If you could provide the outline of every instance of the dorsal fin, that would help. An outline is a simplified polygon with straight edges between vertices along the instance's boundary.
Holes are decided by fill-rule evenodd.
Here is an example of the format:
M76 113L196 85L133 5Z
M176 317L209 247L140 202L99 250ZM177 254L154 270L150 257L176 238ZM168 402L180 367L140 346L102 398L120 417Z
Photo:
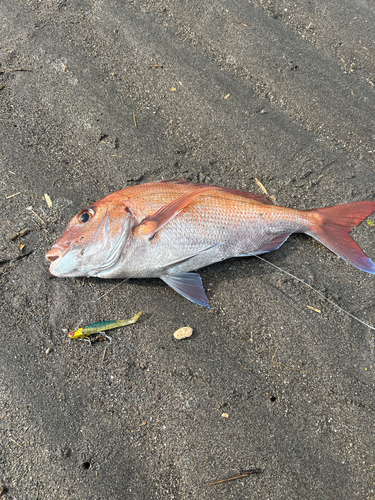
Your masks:
M222 191L256 201L256 202L270 205L274 205L273 200L267 196L262 194L256 193L245 192L237 189L232 188L220 187L214 185L202 183L198 183L191 181L183 179L170 179L166 180L159 181L159 183L172 184L176 184L196 186L197 188L204 187L209 187L222 190Z

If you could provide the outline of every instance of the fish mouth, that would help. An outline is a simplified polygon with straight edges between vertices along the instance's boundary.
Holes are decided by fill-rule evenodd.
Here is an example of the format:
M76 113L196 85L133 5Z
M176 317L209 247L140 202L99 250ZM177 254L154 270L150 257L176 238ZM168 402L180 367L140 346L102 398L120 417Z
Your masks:
M45 256L48 261L53 262L61 257L59 256L61 255L54 255L50 253L51 251L47 253L46 256Z
M59 274L56 270L56 269L60 264L63 259L68 252L70 247L70 243L69 245L56 245L56 244L52 246L52 248L45 254L45 258L50 262L50 273L55 276L59 276Z
M63 248L56 245L55 247L55 245L46 253L45 257L48 261L53 262L62 257L68 248Z
M76 265L76 252L69 251L69 248L64 251L60 249L52 248L45 256L50 263L49 271L53 276L60 277L68 277L83 276L87 274L87 273L78 269Z

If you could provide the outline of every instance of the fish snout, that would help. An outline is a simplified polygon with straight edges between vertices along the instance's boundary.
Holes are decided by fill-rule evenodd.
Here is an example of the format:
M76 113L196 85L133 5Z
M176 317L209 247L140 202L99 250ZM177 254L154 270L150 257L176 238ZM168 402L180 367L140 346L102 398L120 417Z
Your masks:
M56 245L56 244L52 246L52 247L46 254L45 256L48 261L53 262L59 258L62 257L65 252L69 249L70 245L71 244L65 245Z

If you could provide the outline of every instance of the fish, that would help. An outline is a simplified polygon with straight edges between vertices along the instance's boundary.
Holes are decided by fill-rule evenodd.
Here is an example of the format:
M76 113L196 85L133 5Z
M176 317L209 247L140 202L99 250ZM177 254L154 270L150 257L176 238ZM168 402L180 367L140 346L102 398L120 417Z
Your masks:
M185 298L195 303L209 308L209 303L199 274L191 271L234 257L253 256L276 250L294 233L304 233L314 238L347 262L367 273L375 274L375 265L348 233L375 211L375 201L361 201L317 209L301 210L279 206L267 195L240 191L235 189L177 179L171 179L132 186L112 193L81 211L71 219L62 235L45 255L50 264L50 274L59 277L76 277L83 276L112 279L117 278L159 278Z
M69 338L73 339L86 338L93 334L102 333L107 330L113 329L128 325L133 324L138 320L142 313L141 311L130 319L116 320L94 323L85 326L72 331L68 334Z

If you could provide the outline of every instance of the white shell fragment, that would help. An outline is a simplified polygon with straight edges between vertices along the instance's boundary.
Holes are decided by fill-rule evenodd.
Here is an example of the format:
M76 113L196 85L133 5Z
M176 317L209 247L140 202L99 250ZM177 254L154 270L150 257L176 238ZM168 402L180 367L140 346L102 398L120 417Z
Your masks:
M51 199L49 195L45 193L44 196L45 199L49 208L53 207L52 206L52 202Z
M182 339L187 338L192 336L193 330L191 327L183 327L174 332L174 337L179 340Z

